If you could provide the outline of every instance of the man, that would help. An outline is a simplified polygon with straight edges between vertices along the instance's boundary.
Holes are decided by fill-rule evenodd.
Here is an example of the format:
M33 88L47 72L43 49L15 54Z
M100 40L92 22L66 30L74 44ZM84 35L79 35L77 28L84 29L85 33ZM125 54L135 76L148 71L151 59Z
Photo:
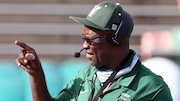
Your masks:
M151 71L141 64L141 62L136 54L133 50L129 49L129 38L134 27L133 21L131 17L126 11L122 9L119 3L105 2L101 2L93 8L86 18L70 17L74 20L84 25L83 35L81 35L84 40L83 47L86 53L86 57L91 66L82 70L78 73L76 77L71 80L59 93L55 98L52 98L48 92L45 81L45 79L41 64L35 51L35 50L30 47L24 43L17 41L14 42L24 49L19 53L19 57L16 59L16 63L29 73L30 77L33 96L34 101L173 101L168 87L161 77L151 72Z

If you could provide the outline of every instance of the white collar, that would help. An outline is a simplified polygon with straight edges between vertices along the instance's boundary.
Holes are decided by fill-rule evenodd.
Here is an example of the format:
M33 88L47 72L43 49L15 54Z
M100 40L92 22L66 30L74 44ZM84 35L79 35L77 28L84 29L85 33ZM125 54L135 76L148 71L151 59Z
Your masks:
M114 78L115 79L119 78L120 76L128 73L133 69L138 60L139 59L137 55L135 55L130 65L127 67L119 71ZM97 78L99 79L101 83L105 82L110 76L113 72L114 71L97 71L96 74L97 74Z

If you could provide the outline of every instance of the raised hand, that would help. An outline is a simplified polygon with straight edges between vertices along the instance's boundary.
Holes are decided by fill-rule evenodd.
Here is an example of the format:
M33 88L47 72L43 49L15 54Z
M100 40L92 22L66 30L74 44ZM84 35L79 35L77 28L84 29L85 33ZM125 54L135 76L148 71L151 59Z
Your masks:
M40 70L42 70L42 67L39 59L37 54L36 53L34 49L22 42L16 40L15 43L17 45L23 48L22 49L22 50L19 51L19 56L16 60L17 65L22 68L30 74L32 74L38 72Z

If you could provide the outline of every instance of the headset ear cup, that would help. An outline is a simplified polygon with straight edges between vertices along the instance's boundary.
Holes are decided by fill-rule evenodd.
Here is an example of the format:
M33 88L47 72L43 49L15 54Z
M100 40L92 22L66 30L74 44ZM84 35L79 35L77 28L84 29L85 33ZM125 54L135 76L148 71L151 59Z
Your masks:
M115 45L120 46L120 42L121 44L120 40L115 39L114 35L112 34L113 35L109 35L106 37L107 41L113 43Z

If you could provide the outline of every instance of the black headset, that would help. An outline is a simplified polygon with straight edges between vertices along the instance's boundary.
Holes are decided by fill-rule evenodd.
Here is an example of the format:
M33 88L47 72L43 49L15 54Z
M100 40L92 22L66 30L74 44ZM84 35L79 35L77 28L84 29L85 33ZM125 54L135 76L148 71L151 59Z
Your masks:
M114 34L108 36L107 39L110 43L111 42L116 45L119 46L121 45L121 42L122 38L126 37L130 37L130 35L133 29L134 25L133 19L132 18L130 14L129 14L125 11L124 11L122 20L121 20L120 24L119 24L117 29L114 33Z

